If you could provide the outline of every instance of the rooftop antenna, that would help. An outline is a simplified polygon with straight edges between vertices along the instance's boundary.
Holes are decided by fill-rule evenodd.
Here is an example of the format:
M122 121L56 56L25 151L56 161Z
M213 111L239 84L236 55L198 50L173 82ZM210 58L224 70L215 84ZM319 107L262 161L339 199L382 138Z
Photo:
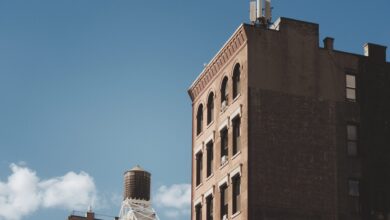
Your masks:
M271 0L265 0L265 19L268 24L270 24L272 19L272 15Z
M256 25L258 24L267 27L271 24L272 18L272 13L271 0L251 0L250 3L250 20L252 25ZM264 9L263 7L263 5L265 5ZM263 11L263 9L264 10L264 14Z

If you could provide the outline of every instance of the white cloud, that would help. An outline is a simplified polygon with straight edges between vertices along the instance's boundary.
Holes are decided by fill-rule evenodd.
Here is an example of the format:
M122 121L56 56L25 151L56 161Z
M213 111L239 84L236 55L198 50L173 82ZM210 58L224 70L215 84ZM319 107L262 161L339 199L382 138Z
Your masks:
M78 173L70 172L63 176L41 181L36 174L36 172L24 166L13 164L10 165L12 173L8 178L7 182L0 181L0 220L18 220L36 211L40 208L51 208L53 207L71 209L84 209L94 202L96 195L96 188L92 177L84 172Z
M164 208L164 215L171 219L179 218L181 216L187 215L190 213L191 195L191 184L175 184L170 186L161 186L158 190L154 200L157 206Z

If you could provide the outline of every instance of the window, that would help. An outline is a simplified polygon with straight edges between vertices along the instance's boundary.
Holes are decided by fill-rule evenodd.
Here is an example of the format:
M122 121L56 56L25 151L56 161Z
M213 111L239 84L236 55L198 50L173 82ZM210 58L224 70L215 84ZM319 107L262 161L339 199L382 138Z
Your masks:
M220 193L221 199L220 197L221 205L220 210L221 216L221 220L227 220L228 214L228 188L226 184L220 187Z
M206 200L206 220L213 220L213 196L211 195L207 197Z
M195 210L196 220L202 220L202 208L201 204L199 204L195 206Z
M228 88L227 90L228 79L226 76L223 80L221 88L221 111L222 111L227 107L228 103Z
M241 65L237 64L236 65L233 72L233 99L235 99L240 93L240 66Z
M213 152L214 154L213 146L213 142L211 141L206 145L207 151L207 177L209 177L213 172L213 165L214 157Z
M347 100L352 101L356 101L356 75L346 74L346 96Z
M202 164L203 156L202 152L199 152L196 156L196 186L198 186L202 181L202 172L203 168Z
M196 131L197 129L197 135L201 133L202 132L203 118L203 106L202 104L198 107L197 116L197 126Z
M349 124L347 126L347 150L348 156L357 156L358 154L358 148L357 144L358 140L358 132L357 125Z
M355 179L349 179L348 182L349 188L348 193L350 196L354 196L356 197L360 196L360 181Z
M220 133L221 139L221 165L223 165L226 161L227 163L228 155L228 130L227 128L223 128Z
M236 212L240 211L240 177L241 176L237 175L232 178L233 192L232 191L233 206L233 214L238 213Z
M207 109L207 124L210 124L214 119L214 95L215 94L211 93L208 98Z
M233 126L233 155L237 154L240 150L240 138L241 134L240 129L240 117L237 117L232 120Z

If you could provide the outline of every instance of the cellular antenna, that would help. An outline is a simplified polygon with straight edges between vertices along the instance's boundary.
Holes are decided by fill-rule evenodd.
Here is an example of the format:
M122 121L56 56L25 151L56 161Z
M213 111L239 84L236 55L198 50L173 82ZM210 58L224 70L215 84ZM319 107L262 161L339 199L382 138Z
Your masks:
M250 3L250 20L252 25L257 25L255 24L262 25L266 27L267 27L271 24L272 18L272 13L271 0L251 0ZM264 9L263 7L263 5L265 5ZM263 9L264 10L264 14L263 11Z
M272 15L271 0L265 0L265 19L268 24L270 24L272 19Z

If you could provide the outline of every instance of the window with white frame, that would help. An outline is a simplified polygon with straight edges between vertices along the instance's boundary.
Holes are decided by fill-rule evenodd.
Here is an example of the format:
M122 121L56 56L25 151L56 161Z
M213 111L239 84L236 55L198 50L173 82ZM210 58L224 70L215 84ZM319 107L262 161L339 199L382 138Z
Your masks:
M347 150L348 156L357 156L358 154L358 126L355 124L348 124L347 127Z
M356 76L351 74L346 74L346 99L350 101L356 101Z

